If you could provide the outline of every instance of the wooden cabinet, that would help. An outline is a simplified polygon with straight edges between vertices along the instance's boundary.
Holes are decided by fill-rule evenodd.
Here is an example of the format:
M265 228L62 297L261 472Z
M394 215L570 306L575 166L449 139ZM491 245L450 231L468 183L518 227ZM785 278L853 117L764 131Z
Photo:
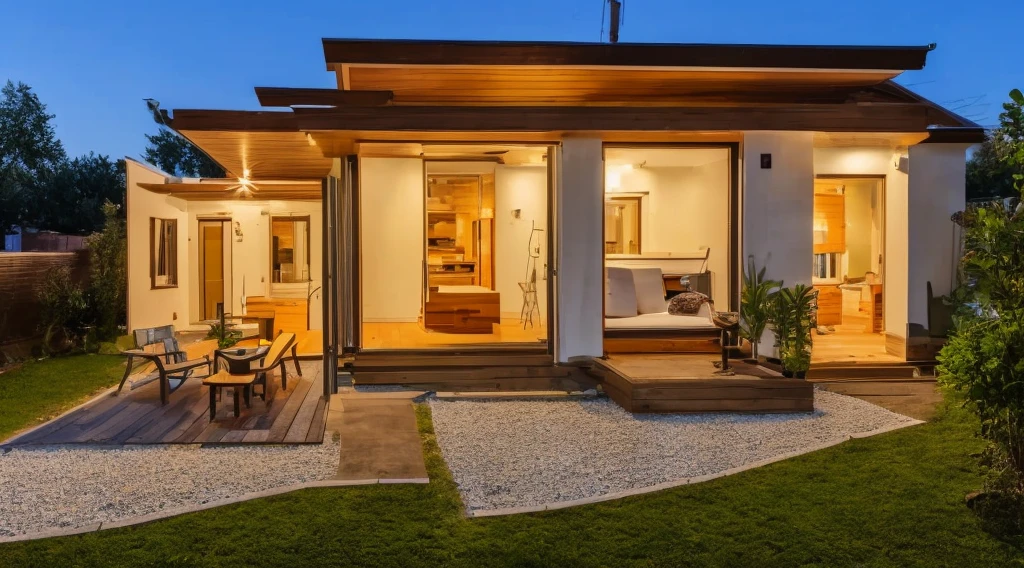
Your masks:
M814 289L818 291L818 302L817 323L822 326L842 324L842 292L837 285L815 285Z

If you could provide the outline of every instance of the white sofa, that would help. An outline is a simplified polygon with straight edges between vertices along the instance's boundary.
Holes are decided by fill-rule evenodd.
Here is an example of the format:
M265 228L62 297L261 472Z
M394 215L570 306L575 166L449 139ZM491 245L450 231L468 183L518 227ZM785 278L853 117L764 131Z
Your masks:
M633 330L649 332L700 331L712 331L717 330L712 318L712 306L706 302L695 315L672 315L667 312L668 303L665 297L664 279L660 268L634 268L606 267L605 331L624 332Z

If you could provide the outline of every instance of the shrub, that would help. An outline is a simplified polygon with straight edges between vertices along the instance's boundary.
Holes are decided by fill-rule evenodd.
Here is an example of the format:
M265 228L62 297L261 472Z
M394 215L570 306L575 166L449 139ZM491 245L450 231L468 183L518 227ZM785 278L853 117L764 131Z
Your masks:
M118 207L107 201L103 207L105 221L103 230L91 236L89 240L89 246L91 257L91 281L89 291L89 299L93 309L97 334L101 340L110 340L119 336L119 329L125 324L126 316L127 258L125 221L119 215Z
M963 228L964 254L961 260L961 284L952 297L958 302L952 335L938 356L940 383L963 394L965 405L979 416L981 423L981 435L988 443L983 459L991 474L986 485L991 494L983 502L997 503L1000 512L1013 511L1012 525L1018 535L1024 527L1024 202L1018 197L971 208L953 217ZM1008 154L1008 161L1024 165L1024 143L1015 152ZM1019 92L1014 92L1014 99L1024 101ZM1022 179L1018 178L1016 187L1020 192ZM1006 508L1007 501L1015 505Z
M64 266L56 266L48 270L38 297L41 304L41 325L44 333L43 348L46 352L61 352L84 346L90 318L89 308L85 293L72 279L70 267Z

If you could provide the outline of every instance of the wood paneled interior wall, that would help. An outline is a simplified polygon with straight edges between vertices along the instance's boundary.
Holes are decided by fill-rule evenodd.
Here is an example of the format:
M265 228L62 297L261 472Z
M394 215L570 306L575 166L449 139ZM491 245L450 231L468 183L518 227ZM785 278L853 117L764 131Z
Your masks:
M823 220L827 227L827 237L824 243L814 242L814 254L831 253L846 253L845 195L834 193L821 193L816 190L814 198L814 209L815 225Z
M482 176L433 175L428 178L427 199L427 215L428 261L430 268L429 285L478 285L488 287L493 286L493 224L490 219L483 219L481 213L486 208L493 217L494 201L494 174L486 174Z

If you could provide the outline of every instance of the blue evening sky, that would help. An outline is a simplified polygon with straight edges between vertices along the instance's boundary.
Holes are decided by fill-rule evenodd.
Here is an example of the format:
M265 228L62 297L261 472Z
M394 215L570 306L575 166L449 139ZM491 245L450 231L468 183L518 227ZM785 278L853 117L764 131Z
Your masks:
M104 0L0 0L0 79L27 82L56 117L56 131L72 157L91 151L116 156L139 156L146 142L142 134L157 130L141 99L152 96L165 108L257 109L253 86L333 87L333 77L325 71L320 38L329 37L598 41L601 27L602 0L336 0L313 2L182 0L171 2ZM824 0L733 0L721 2L685 0L626 0L625 22L620 42L655 42L920 45L938 43L925 70L904 74L900 80L920 93L987 126L993 126L1010 89L1024 86L1024 45L1017 35L1024 17L1023 0L858 0L835 2Z

